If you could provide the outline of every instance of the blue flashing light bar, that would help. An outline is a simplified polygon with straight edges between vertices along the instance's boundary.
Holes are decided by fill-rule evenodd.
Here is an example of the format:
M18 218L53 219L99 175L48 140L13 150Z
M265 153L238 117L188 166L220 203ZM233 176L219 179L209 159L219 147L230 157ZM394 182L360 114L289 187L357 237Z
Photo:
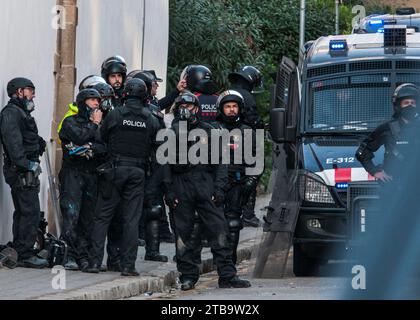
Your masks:
M332 52L342 52L347 51L347 41L345 40L331 40L329 44L329 50Z
M369 25L373 26L384 25L384 20L383 20L373 19L375 20L370 20L369 23Z
M348 182L344 182L342 183L336 183L336 188L339 189L347 189L348 187Z

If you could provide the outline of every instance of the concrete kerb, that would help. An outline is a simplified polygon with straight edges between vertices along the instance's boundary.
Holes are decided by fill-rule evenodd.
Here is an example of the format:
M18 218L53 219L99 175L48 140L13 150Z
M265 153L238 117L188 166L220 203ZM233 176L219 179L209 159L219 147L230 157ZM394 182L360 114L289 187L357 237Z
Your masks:
M122 299L140 295L148 292L161 293L168 291L172 287L176 285L178 274L175 263L167 263L160 268L139 277L122 277L110 281L65 292L40 296L34 300L111 300ZM240 243L238 248L237 255L238 263L244 260L250 259L253 251L256 246L256 239L251 239ZM202 265L200 271L203 274L214 271L215 268L211 254L202 259Z

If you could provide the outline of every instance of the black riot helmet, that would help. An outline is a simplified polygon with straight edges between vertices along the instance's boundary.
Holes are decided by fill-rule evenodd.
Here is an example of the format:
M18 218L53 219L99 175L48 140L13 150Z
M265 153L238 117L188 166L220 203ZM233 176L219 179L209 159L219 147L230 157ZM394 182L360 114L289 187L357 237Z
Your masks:
M147 92L148 96L151 96L151 92L153 83L155 81L155 77L149 72L140 70L133 70L135 71L131 71L127 76L127 81L130 79L135 78L143 80L145 83L147 88Z
M256 68L252 66L244 66L239 70L235 72L230 73L228 76L229 81L234 85L242 83L246 83L248 91L252 91L256 92L255 89L259 89L258 91L262 90L263 87L262 76L261 72Z
M115 95L112 86L107 83L104 83L100 82L93 86L93 89L97 90L101 96L102 99L100 105L100 109L105 112L109 111L114 109L113 99Z
M106 84L106 83L105 79L100 76L96 75L89 75L82 80L79 85L79 90L82 90L88 88L93 88L96 84L101 83Z
M396 88L392 97L392 101L394 110L394 112L398 114L401 110L401 101L405 99L413 99L417 101L419 100L420 96L420 92L419 88L415 85L411 83L404 83L406 84L402 84Z
M190 65L185 67L180 76L180 80L186 80L188 90L195 92L198 92L206 94L213 94L217 92L217 87L213 80L212 74L210 69L205 66L201 65Z
M101 74L104 79L108 82L108 78L110 74L121 73L123 77L122 81L124 84L127 73L127 66L125 61L124 58L118 55L115 55L115 56L107 58L103 63L101 67Z
M174 104L174 117L184 121L187 121L192 124L196 124L199 120L198 116L200 109L200 104L198 99L195 95L188 91L186 91L182 93L175 99ZM181 108L182 105L186 105L187 104L193 104L196 108L197 106L197 111L195 114L191 113L188 109L184 108Z
M133 98L137 98L143 101L148 98L147 97L147 87L144 81L140 79L136 78L133 78L128 80L125 84L124 92L124 96L126 99Z
M9 97L12 98L12 97L16 92L18 89L31 88L35 90L35 87L32 81L26 78L22 77L18 77L9 81L7 85L7 92Z
M158 82L163 82L163 79L158 77L156 74L155 70L144 70L147 72L153 75L155 81Z
M92 88L98 91L102 98L103 99L110 98L114 97L114 91L111 85L108 85L110 84L100 82L100 83L95 84Z
M227 90L220 94L216 103L216 104L218 115L217 117L223 122L232 124L240 121L242 113L244 109L244 100L242 95L238 92L234 90ZM238 109L238 114L235 116L229 116L225 115L224 110L224 105L228 102L236 102L238 105L239 111Z
M98 99L99 102L101 102L101 97L100 93L96 90L92 88L86 88L88 89L83 89L79 91L78 95L76 97L76 102L78 109L78 113L83 116L87 118L89 118L92 111L91 108L89 108L85 102L87 99L92 98Z

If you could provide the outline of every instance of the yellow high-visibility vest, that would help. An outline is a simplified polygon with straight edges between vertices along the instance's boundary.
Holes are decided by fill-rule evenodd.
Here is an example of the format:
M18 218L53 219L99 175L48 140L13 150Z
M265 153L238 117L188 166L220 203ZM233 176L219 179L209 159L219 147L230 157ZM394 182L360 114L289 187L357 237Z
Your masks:
M57 132L60 133L62 126L63 122L67 117L72 116L78 113L78 106L73 103L71 103L67 106L69 106L69 109L61 121L58 126Z

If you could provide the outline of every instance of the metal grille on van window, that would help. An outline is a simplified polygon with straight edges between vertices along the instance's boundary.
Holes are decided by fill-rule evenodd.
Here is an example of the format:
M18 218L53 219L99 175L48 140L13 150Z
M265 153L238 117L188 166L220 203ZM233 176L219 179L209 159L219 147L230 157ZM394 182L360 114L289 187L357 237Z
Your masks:
M392 61L366 61L364 62L358 62L350 63L349 70L350 71L360 71L366 70L387 69L391 69L392 67Z
M359 146L361 141L352 139L335 139L325 138L327 139L319 138L314 138L314 141L316 145L321 146Z
M397 86L403 83L412 83L418 85L420 85L420 73L402 73L396 75L396 84Z
M320 67L309 69L308 68L307 75L308 78L320 76L330 74L342 73L346 72L346 65L344 64L337 64L339 65L335 65Z
M402 61L397 61L396 64L396 68L399 69L420 69L420 61L406 60Z

